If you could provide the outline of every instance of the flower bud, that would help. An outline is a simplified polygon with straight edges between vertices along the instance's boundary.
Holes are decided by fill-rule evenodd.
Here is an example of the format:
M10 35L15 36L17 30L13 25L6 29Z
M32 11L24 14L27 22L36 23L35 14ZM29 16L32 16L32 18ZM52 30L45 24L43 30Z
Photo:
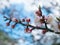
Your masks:
M29 28L27 28L26 27L25 32L28 32Z
M9 22L5 24L8 26L11 24Z
M15 25L12 25L12 28L15 28Z
M32 30L28 28L26 28L25 32L30 33L32 32Z
M43 23L44 23L44 19L40 19L40 22Z
M17 22L19 21L15 18L12 18L12 21Z
M30 19L26 19L26 22L30 22Z
M37 16L42 16L42 12L38 11L36 11Z
M32 31L30 28L29 32L31 33Z
M48 30L43 30L42 32L44 35L47 31Z

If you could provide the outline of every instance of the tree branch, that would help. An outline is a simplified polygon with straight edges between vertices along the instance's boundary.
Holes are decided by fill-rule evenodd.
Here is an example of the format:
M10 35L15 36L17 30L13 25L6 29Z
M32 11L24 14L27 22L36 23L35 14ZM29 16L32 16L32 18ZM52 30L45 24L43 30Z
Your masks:
M46 31L57 33L55 34L60 34L60 32L54 32L54 30L48 28L46 22L45 23L45 28L33 26L34 25L28 24L28 25L21 22L23 21L19 20L19 22L14 22L17 23L18 23L24 26L27 26L32 28L32 30L37 29L48 30ZM12 19L8 18L5 16L3 17L6 18L8 20L12 21Z

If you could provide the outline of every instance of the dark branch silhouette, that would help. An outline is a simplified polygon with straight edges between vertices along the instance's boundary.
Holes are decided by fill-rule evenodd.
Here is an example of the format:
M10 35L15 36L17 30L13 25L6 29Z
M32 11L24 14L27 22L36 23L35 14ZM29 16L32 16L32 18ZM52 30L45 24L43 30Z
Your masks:
M14 23L17 23L15 25L19 23L20 24L24 26L31 27L33 29L31 30L37 29L48 30L46 31L57 33L55 34L60 34L60 32L55 32L47 27L47 23L45 22L44 21L45 25L45 28L34 26L30 24L26 25L28 24L21 23L23 22L20 20L19 21ZM3 17L7 19L5 20L10 20L11 23L12 19L8 18L5 16Z

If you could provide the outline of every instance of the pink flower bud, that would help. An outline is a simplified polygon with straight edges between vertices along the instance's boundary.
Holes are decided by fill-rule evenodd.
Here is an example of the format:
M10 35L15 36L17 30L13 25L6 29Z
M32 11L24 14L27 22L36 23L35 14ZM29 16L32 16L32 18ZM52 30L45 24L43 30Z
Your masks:
M5 24L8 26L11 24L9 22Z
M42 32L44 35L47 31L48 30L43 30Z
M32 30L28 28L26 28L25 32L30 33L32 32Z
M30 19L26 19L26 22L30 22Z
M31 33L32 31L30 28L29 32Z
M14 26L16 25L12 25L12 28L16 27Z
M28 32L29 30L29 28L26 28L25 32Z
M42 16L42 12L38 11L36 11L37 16Z
M17 22L19 21L15 18L12 18L12 21Z

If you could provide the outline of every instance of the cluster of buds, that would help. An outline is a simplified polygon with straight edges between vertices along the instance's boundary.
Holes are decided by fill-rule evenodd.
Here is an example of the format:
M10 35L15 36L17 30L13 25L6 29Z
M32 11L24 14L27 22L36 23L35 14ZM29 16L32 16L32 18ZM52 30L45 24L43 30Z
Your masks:
M43 23L44 23L45 19L45 17L46 16L42 15L42 12L40 7L39 5L39 9L40 10L36 11L37 16L41 17L40 18L40 22Z
M27 25L27 29L26 27L25 32L30 33L32 32L32 29L28 28L29 22L31 21L30 18L28 18L26 19Z
M30 33L32 32L32 29L28 28L27 29L26 27L25 32Z
M12 20L14 22L16 23L10 27L15 28L16 24L19 23L19 20L18 20L17 19L13 17L13 18L11 18L9 19L9 18L7 18L5 15L4 18L8 19L6 21L9 20L9 22L6 23L7 26L9 26ZM21 22L27 22L27 25L29 25L29 22L30 22L30 18L27 18L27 19L22 19L22 21ZM29 29L28 30L31 32L31 30ZM27 30L27 29L26 30ZM26 31L27 32L27 31Z
M8 22L7 21L6 26L9 26L11 24ZM15 22L15 24L10 27L15 28L16 24Z
M10 21L6 23L6 26L9 26L12 21L16 23L10 27L15 28L16 25L19 21L15 18L10 19L5 16L3 17L6 18L6 22L8 20Z
M40 10L36 11L36 15L39 17L39 21L42 25L43 23L46 24L45 20L46 21L47 20L45 16L41 14L43 13L42 12L40 7L39 5L39 9ZM42 30L42 32L44 35L47 31L48 30Z
M29 23L30 22L30 18L26 18L28 19L22 19L22 22L26 22L25 21Z
M52 17L51 16L46 17L44 15L42 15L42 12L40 6L39 6L39 10L38 11L36 11L37 17L36 18L37 20L36 20L36 26L32 26L32 25L30 25L30 22L31 22L30 18L25 18L26 19L19 20L13 17L12 18L8 18L5 15L4 18L6 18L6 20L9 20L9 22L6 23L7 26L9 26L11 22L15 22L15 24L10 27L15 28L16 24L19 23L27 27L25 30L25 32L31 33L33 29L42 29L42 33L45 34L47 31L48 30L47 24L49 24L52 21ZM60 29L60 19L59 18L56 19L59 21L59 23L58 23L58 28ZM41 26L44 26L45 23L45 27L44 28L40 27L40 24L41 24ZM27 22L27 24L24 24L22 22ZM32 29L28 28L31 27ZM41 23L39 24L39 23ZM36 26L38 26L36 27Z

